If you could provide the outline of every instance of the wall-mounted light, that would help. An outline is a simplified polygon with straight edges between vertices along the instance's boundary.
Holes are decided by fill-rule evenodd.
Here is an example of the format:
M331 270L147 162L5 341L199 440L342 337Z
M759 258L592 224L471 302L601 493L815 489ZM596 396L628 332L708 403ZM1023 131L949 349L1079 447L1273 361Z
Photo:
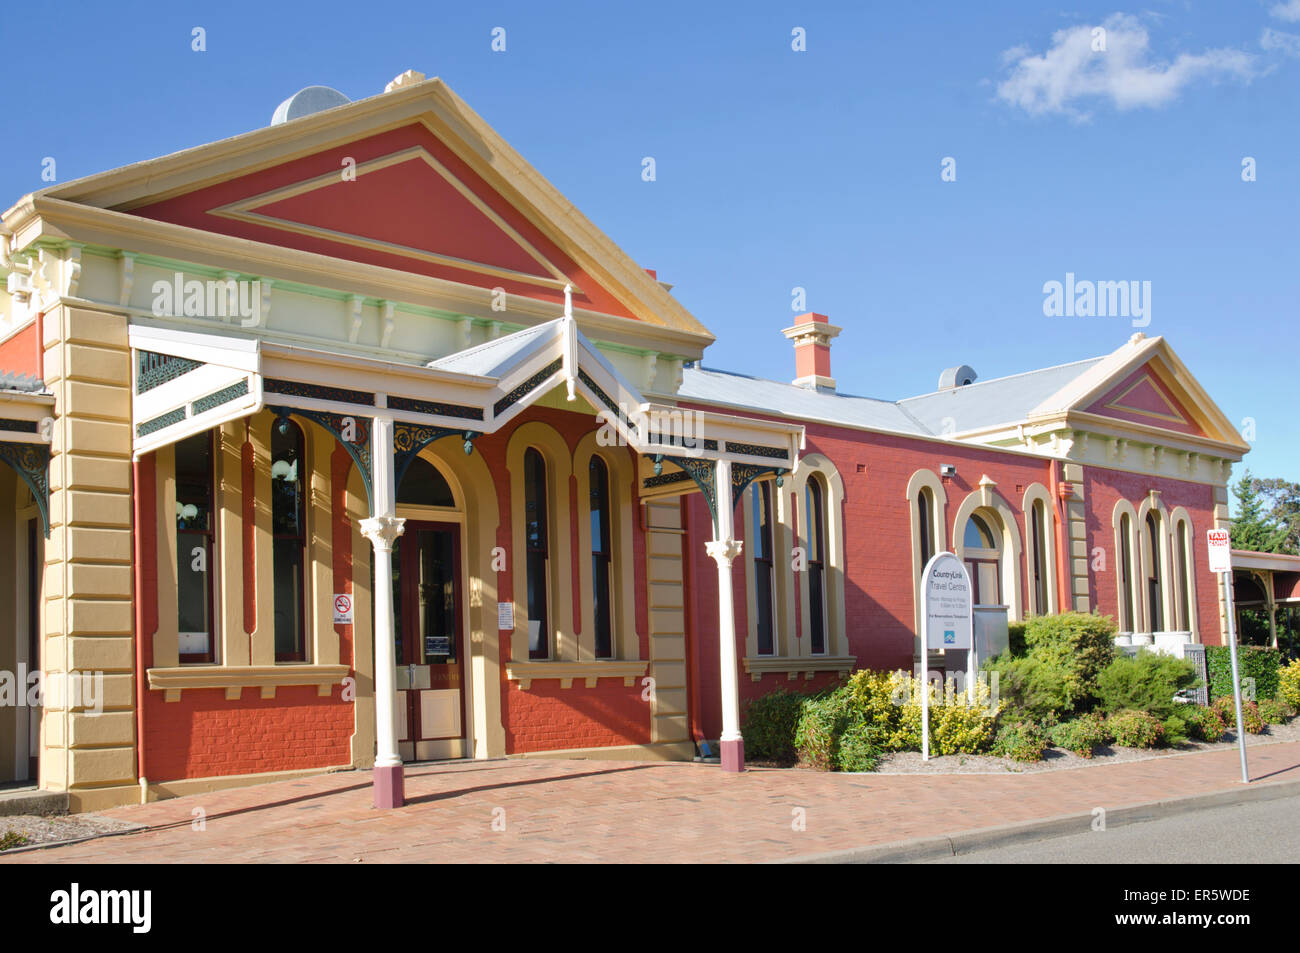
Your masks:
M940 473L943 478L950 478L955 476L956 470L955 465L949 464L940 464Z

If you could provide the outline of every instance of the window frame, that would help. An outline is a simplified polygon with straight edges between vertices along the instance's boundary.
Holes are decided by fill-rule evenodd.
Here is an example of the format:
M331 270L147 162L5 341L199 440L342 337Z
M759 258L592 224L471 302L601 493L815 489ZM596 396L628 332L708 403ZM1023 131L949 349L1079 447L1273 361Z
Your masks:
M272 579L271 603L272 615L272 647L276 664L309 663L311 658L312 642L312 626L309 614L310 602L307 597L309 575L313 567L309 544L310 533L307 523L310 511L308 501L311 486L312 458L305 428L290 416L272 420L267 446L271 485L270 544ZM287 436L279 432L283 422L287 422L290 427L296 429L299 455L297 478L297 533L292 534L276 532L274 475L273 471L276 460L276 435ZM297 541L300 560L296 589L299 622L298 647L294 652L282 652L279 647L275 622L278 615L276 603L276 581L282 576L277 555L279 548L276 544L282 540Z
M523 533L525 545L524 585L525 593L525 635L529 661L552 660L556 654L551 634L552 612L550 550L552 520L550 500L552 481L549 477L546 455L537 446L529 445L524 449L522 484L524 511ZM536 650L532 644L530 627L534 619L533 592L539 592L544 604L541 609L539 632L541 647ZM529 505L530 494L534 499L534 506L539 514L541 547L534 546L529 526ZM534 559L539 553L541 564L541 580L534 580ZM540 500L533 479L537 474L537 467L540 467Z
M183 444L201 437L206 438L208 450L207 495L208 516L206 529L200 532L188 529L182 530L173 522L171 528L176 537L177 575L177 658L180 665L219 665L218 646L218 606L221 590L218 579L220 562L218 522L220 515L217 503L217 470L220 445L218 431L210 429L183 438L173 445L173 474L178 506L180 481L179 468L176 462L176 453ZM185 653L180 651L180 584L179 575L184 557L180 541L182 533L189 536L203 536L206 542L207 588L207 651L203 653Z
M617 618L614 603L616 565L613 556L613 509L611 468L600 454L592 454L587 465L588 526L591 575L593 623L593 654L597 660L612 660L618 658ZM599 540L590 519L597 514L595 486L593 477L598 464L603 476L603 500L600 513ZM606 652L602 655L600 643L602 620L608 642ZM597 588L604 589L604 600L597 599ZM598 567L603 565L604 582L602 587Z

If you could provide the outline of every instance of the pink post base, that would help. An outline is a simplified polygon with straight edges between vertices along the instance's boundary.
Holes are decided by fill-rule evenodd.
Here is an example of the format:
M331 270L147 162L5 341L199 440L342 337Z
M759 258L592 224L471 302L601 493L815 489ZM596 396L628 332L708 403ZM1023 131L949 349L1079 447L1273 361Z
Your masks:
M404 774L402 765L384 767L376 766L373 770L374 796L374 808L379 809L392 809L401 807L404 803Z
M743 739L733 741L720 741L721 766L724 771L735 772L744 772L744 752Z

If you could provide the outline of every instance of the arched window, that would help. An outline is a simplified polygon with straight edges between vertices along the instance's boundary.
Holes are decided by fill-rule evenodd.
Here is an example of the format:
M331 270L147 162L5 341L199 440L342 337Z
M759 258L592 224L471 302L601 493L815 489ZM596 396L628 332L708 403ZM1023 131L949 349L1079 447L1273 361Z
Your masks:
M453 492L447 481L434 465L424 458L417 456L409 464L397 489L397 504L442 507L452 507L456 505Z
M757 654L762 655L775 655L774 622L774 565L772 549L772 532L773 514L770 481L759 481L750 485L752 523L750 537L755 592L754 603L756 618Z
M595 658L604 659L614 658L612 631L611 546L610 502L608 468L599 456L593 455L589 465L590 518L594 633Z
M809 575L809 640L810 653L815 654L826 654L826 532L825 493L819 477L815 475L807 479L805 495L805 512L807 516L807 567Z
M215 518L213 502L214 468L212 433L204 432L181 440L175 446L176 525L178 637L179 660L183 663L212 663L216 661L214 612L215 534Z
M1033 611L1041 616L1049 611L1049 588L1050 582L1047 563L1048 541L1046 528L1047 522L1044 503L1040 500L1035 500L1030 507L1030 554L1031 590L1033 597Z
M1119 538L1118 543L1120 590L1120 629L1133 633L1138 628L1136 610L1136 591L1133 570L1133 523L1131 517L1126 513L1120 517L1118 534Z
M1191 567L1192 563L1191 536L1187 520L1177 520L1174 550L1174 572L1176 627L1178 631L1193 631L1193 622L1191 612Z
M965 563L972 582L974 605L1001 605L1001 551L998 540L986 517L972 513L967 522L963 537L963 546Z
M1161 572L1161 529L1159 516L1154 510L1146 515L1146 531L1143 550L1144 570L1146 575L1148 632L1164 631L1163 606L1163 580Z
M306 501L305 492L308 465L304 449L304 436L299 426L287 418L279 418L271 427L271 497L273 550L274 636L276 661L306 661L305 590Z
M934 534L934 505L932 493L928 487L924 487L918 492L916 504L917 508L919 544L920 548L920 562L923 570L935 553Z
M550 657L550 641L548 625L548 501L546 467L541 453L530 447L524 454L526 570L528 624L528 647L530 659L546 659Z

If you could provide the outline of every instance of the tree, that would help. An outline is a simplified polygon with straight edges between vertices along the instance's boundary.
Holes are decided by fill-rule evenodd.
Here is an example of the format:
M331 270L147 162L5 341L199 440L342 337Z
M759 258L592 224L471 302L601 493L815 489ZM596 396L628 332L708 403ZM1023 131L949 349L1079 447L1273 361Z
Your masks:
M1252 487L1259 495L1267 508L1264 512L1265 517L1277 527L1283 537L1275 551L1300 555L1300 484L1277 478L1252 480Z
M1287 528L1279 526L1264 509L1265 501L1261 496L1259 485L1262 481L1253 478L1248 469L1232 488L1238 502L1238 511L1231 528L1231 545L1234 549L1264 552L1279 552L1286 542Z

